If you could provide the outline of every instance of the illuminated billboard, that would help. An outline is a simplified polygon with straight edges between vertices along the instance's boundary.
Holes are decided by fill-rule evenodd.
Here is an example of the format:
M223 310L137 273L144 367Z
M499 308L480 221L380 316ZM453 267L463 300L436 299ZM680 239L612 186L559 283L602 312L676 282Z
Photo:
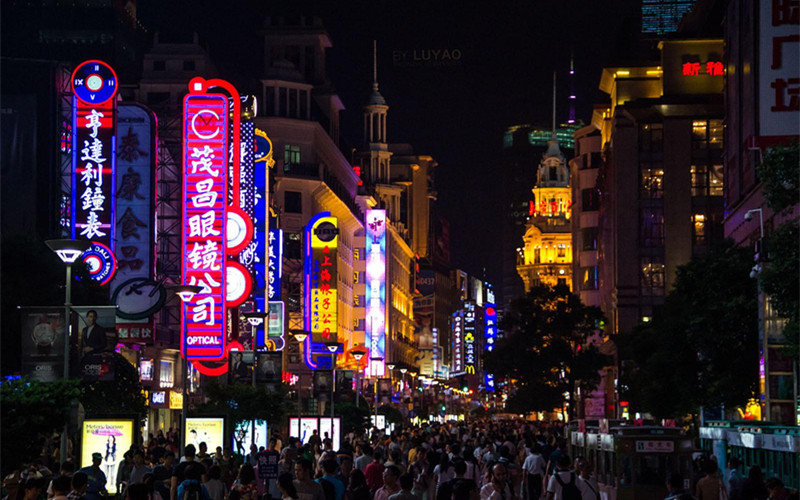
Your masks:
M387 256L386 227L386 210L372 209L366 211L366 283L365 342L368 349L369 365L367 376L372 377L383 377L385 373L386 300L386 260Z
M92 467L92 453L99 453L103 456L100 468L107 478L116 478L119 466L123 459L123 454L130 449L133 443L134 429L133 420L117 419L85 419L83 424L81 435L81 451L79 467ZM106 485L108 493L112 495L116 493L116 481L110 479Z
M198 94L190 92L184 99L183 118L183 197L182 220L183 231L182 254L182 284L200 286L201 291L182 304L182 355L189 360L217 360L225 358L226 322L226 267L225 263L227 206L226 202L228 133L228 98L219 94Z
M116 238L114 233L115 211L115 186L116 144L115 101L118 85L117 77L113 69L103 61L91 60L82 63L74 69L71 81L73 96L72 199L71 225L72 239L91 240L92 244L83 257L91 278L103 284L108 283L115 273L117 265L114 254Z
M484 339L485 351L490 352L494 350L497 338L497 315L495 303L486 303L484 313ZM486 391L495 391L495 383L493 374L489 373L484 373L484 386Z
M463 318L463 311L456 311L453 316L452 326L453 340L452 365L451 372L452 375L459 375L464 373L464 341Z
M220 417L210 418L198 418L186 417L185 434L186 437L184 445L193 444L197 450L201 442L205 442L209 450L215 450L217 446L224 447L224 418Z
M306 328L311 334L311 343L337 342L337 259L338 237L338 222L336 217L332 217L328 211L319 214L310 221L306 227L305 283L306 303ZM320 351L328 352L323 345Z
M464 302L463 331L464 367L465 372L470 375L474 375L476 371L477 356L476 349L476 306L475 302L469 301Z

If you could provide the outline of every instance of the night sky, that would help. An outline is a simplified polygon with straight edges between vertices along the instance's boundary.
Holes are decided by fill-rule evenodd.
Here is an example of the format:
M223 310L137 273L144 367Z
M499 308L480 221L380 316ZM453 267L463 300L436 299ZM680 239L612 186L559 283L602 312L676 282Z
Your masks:
M640 2L619 0L592 1L562 0L483 2L287 2L219 1L191 2L140 0L138 15L143 24L165 38L197 30L220 71L220 76L229 79L244 93L261 74L263 41L256 35L266 17L320 16L333 41L333 48L328 50L328 73L347 109L342 116L342 144L360 146L362 121L361 110L372 84L372 39L378 41L378 77L381 92L388 102L388 141L411 143L418 154L429 154L437 160L436 181L440 209L451 222L453 262L478 277L486 266L489 279L499 286L499 254L496 229L500 224L491 220L489 207L500 202L488 187L497 177L503 132L509 125L527 123L550 125L553 70L559 73L557 120L564 123L567 118L568 75L570 52L574 51L576 73L577 117L588 123L593 104L607 101L597 89L602 67L624 56L624 39L637 31L636 20ZM440 65L413 65L414 51L420 59L431 50L460 51L460 60Z

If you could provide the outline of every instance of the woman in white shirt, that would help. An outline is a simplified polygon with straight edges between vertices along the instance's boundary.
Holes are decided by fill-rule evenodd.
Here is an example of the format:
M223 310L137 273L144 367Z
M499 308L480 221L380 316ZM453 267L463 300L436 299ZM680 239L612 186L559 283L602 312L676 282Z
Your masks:
M489 470L489 482L482 487L480 491L481 500L517 500L510 487L508 479L508 473L505 465L501 463L494 463Z

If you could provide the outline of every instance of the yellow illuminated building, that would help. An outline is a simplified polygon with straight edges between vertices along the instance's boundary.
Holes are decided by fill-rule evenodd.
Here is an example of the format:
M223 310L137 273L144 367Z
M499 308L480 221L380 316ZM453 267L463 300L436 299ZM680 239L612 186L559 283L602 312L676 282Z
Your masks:
M529 217L523 239L523 247L518 250L517 261L517 272L521 276L526 293L534 286L564 284L572 288L572 240L570 220L572 201L569 172L566 161L559 147L557 138L554 134L548 142L548 147L539 166L536 184L532 191L532 198L529 205Z

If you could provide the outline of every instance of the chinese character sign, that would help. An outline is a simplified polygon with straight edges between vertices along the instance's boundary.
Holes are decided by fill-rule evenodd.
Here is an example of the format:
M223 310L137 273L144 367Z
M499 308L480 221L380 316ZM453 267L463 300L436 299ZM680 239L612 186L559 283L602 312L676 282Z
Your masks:
M114 210L115 138L115 101L117 78L112 68L101 61L86 61L77 67L72 75L73 103L73 126L72 225L72 238L96 242L114 251L115 236L113 224L115 215ZM101 279L106 280L110 276L104 275ZM90 274L95 270L90 267Z
M219 360L225 357L226 319L225 229L226 215L226 164L228 117L228 100L224 95L190 93L184 99L183 146L183 229L182 284L202 287L191 300L183 302L182 315L183 330L182 353L187 360Z
M337 218L325 213L313 218L306 227L307 250L306 257L306 319L311 336L312 343L336 342L338 326L337 303L337 269L338 223Z
M800 67L797 62L800 58L800 6L796 0L764 0L760 1L759 32L759 103L760 125L759 136L798 136L797 124L800 119Z
M495 303L486 303L484 313L484 340L485 350L489 352L493 351L497 340L497 315ZM494 391L494 376L490 373L485 373L484 385L486 390L490 391Z
M281 296L282 260L283 236L283 231L279 229L274 229L270 228L268 232L268 244L269 252L267 260L267 295L270 300L280 300Z
M377 209L367 210L365 227L366 231L366 285L365 342L369 352L369 369L366 375L372 377L379 377L384 375L385 366L386 306L386 211Z
M122 104L118 107L117 120L117 145L116 149L117 167L114 190L116 206L115 229L118 266L117 272L111 284L112 295L129 280L136 279L146 280L152 278L154 264L153 239L154 204L153 195L154 190L155 144L154 117L151 112L138 105ZM145 314L148 307L149 292L145 297L138 293L118 293L117 305L128 314L119 317L128 320L147 320L149 314ZM142 313L140 318L135 318L137 311Z
M464 304L463 334L464 356L464 369L467 374L475 374L476 366L476 306L474 302L469 301Z
M457 311L453 316L452 328L453 338L452 368L450 372L454 375L459 375L464 373L464 341L463 318L463 311Z

